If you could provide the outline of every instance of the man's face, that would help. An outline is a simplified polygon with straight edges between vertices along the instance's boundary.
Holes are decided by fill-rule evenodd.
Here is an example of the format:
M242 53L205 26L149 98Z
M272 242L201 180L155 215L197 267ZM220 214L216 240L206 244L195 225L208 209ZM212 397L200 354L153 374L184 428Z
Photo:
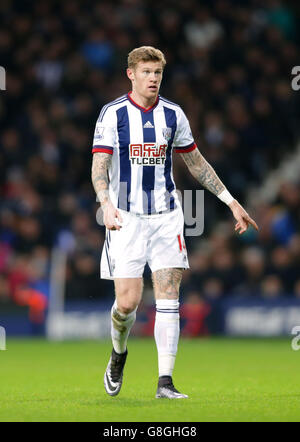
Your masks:
M158 95L159 90L162 79L163 69L161 62L154 62L139 62L134 70L129 68L127 70L127 74L129 78L132 82L133 88L137 93L145 98L149 99L154 98Z

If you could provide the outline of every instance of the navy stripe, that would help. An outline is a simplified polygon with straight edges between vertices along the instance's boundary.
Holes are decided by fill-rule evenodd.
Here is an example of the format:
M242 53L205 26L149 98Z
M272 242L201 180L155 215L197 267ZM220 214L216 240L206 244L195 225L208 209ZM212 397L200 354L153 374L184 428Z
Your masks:
M109 105L107 105L103 108L99 117L99 122L102 122L105 114L108 109L113 106L124 102L127 101L127 98L121 100L116 102Z
M119 141L119 159L120 181L120 186L118 200L118 208L128 211L130 210L130 204L129 197L131 190L131 166L129 156L130 132L129 123L129 119L128 114L127 107L126 105L117 110L117 126Z
M164 174L166 182L166 200L167 208L173 211L175 203L174 198L171 193L175 188L174 182L173 182L171 177L172 157L172 146L175 134L177 127L177 119L175 110L173 110L164 106L163 109L164 109L166 124L167 127L172 129L171 137L168 142L168 147L166 153L166 158L165 163Z
M93 145L93 149L101 148L106 149L108 149L112 151L113 153L114 148L110 146L98 145Z
M178 150L176 149L184 150L188 149L194 145L196 143L194 142L190 143L189 145L185 146L176 146L175 149Z
M107 245L105 242L105 248L107 259L108 264L109 268L110 275L112 278L112 273L111 269L109 256L108 251Z
M105 240L106 245L107 244L108 249L109 251L110 241L110 232L111 231L107 230L107 234Z
M112 276L112 272L111 269L109 253L110 241L110 230L106 230L105 247L107 259L110 273L110 276Z
M162 313L179 313L179 310L158 310L158 309L155 311Z
M127 95L124 95L108 103L103 106L100 112L99 118L101 118L102 113L106 110L106 108L118 103L124 101L124 97L125 98L127 99Z
M160 100L161 100L167 103L175 106L179 107L181 106L177 104L173 102L172 102L169 100L165 98L160 96Z
M112 104L113 103L109 103L105 105L104 105L101 110L99 115L98 120L100 122L102 122L102 118L104 113L106 112L107 108L111 106Z
M121 99L116 100L113 102L109 103L103 107L100 113L98 121L101 122L102 122L104 116L109 107L113 106L114 105L119 104L126 101L127 100L127 96L124 96L126 97Z
M155 211L154 203L153 199L154 195L155 171L155 166L143 166L142 188L143 192L143 214L150 214ZM143 139L144 143L156 143L156 137L154 125L154 120L153 111L149 112L145 112L141 111L142 124L143 128ZM152 124L153 128L144 128L144 126L148 121Z

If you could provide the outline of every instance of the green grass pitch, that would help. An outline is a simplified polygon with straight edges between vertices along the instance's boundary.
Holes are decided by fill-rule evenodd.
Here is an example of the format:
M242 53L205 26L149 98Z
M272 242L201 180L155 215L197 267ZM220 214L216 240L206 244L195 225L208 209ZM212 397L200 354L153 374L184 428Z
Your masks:
M7 351L0 351L0 421L95 421L122 422L139 421L157 422L244 421L300 421L300 351L292 351L290 339L228 339L223 338L181 339L174 374L174 386L191 397L185 400L159 400L154 398L157 380L157 357L154 339L137 339L131 338L128 347L129 352L124 374L124 384L118 397L108 397L104 391L103 376L112 346L109 341L49 342L42 340L7 340Z

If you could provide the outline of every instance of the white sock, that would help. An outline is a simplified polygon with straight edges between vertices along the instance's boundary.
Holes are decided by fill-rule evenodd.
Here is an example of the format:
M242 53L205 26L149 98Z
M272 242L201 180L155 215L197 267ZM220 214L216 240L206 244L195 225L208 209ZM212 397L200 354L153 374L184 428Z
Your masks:
M156 301L156 313L154 333L158 354L158 362L159 376L172 376L172 374L174 367L180 331L179 324L179 300L160 299Z
M116 300L112 307L111 312L111 335L113 346L115 351L120 354L125 352L126 350L128 337L131 329L135 321L136 317L136 312L137 308L129 314L123 314L118 311Z

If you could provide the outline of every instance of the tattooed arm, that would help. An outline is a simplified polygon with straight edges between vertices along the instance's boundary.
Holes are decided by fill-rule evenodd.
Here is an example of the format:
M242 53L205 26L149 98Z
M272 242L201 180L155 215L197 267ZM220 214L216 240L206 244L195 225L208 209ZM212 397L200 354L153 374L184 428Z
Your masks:
M225 189L225 185L221 181L212 167L205 159L197 148L192 151L184 154L180 154L187 166L192 175L198 180L200 184L215 195L217 196Z
M92 171L92 181L94 189L98 197L100 203L102 207L108 203L109 199L108 188L109 188L108 171L109 167L111 163L112 155L105 153L99 152L93 154Z
M192 151L187 153L181 154L181 156L186 164L191 173L199 182L202 186L218 197L226 188L210 164L207 162L197 148ZM240 234L245 232L250 224L258 231L258 226L241 205L234 199L229 205L230 208L237 222L235 226L236 231L240 228Z
M117 223L116 218L122 223L122 219L119 212L113 205L109 197L109 188L108 169L111 163L112 154L97 152L93 154L92 171L92 182L102 208L104 216L103 219L105 226L110 230L120 230L121 226Z

